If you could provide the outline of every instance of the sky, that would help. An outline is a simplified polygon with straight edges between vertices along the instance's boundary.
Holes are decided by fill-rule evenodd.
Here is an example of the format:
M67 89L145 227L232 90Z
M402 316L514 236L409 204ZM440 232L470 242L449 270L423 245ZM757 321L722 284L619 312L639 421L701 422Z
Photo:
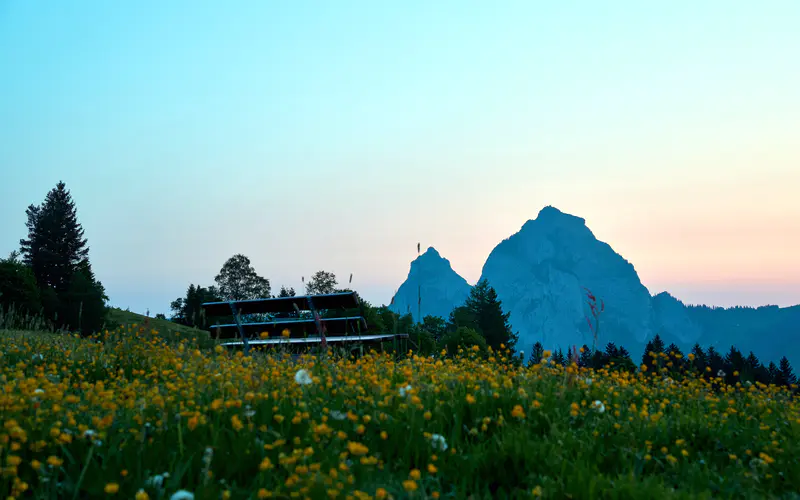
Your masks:
M632 263L652 294L667 290L688 304L731 305L800 304L800 139L800 1L551 2L404 1L229 2L141 0L137 2L3 0L0 7L0 254L7 255L26 234L25 207L40 203L60 179L71 190L90 248L91 263L114 305L138 312L168 313L169 301L183 295L190 283L209 286L227 258L242 252L273 285L301 288L301 278L321 269L335 273L375 305L387 303L406 276L417 245L433 246L472 284L491 250L547 205L584 218L592 232Z

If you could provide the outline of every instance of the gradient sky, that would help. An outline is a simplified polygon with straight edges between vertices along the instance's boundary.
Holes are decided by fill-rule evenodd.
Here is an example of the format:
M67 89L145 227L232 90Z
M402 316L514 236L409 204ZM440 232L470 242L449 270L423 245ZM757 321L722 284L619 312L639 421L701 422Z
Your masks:
M115 306L168 313L168 305L192 283L210 285L226 258L243 252L276 289L283 284L300 288L300 278L320 269L333 271L375 304L387 303L406 275L418 243L435 247L473 284L490 250L548 205L585 218L595 235L631 261L651 293L667 290L688 303L759 305L800 302L800 1L561 2L373 1L132 2L3 0L0 13L0 255L16 249L25 232L25 209L63 179L74 196L90 247L93 266Z

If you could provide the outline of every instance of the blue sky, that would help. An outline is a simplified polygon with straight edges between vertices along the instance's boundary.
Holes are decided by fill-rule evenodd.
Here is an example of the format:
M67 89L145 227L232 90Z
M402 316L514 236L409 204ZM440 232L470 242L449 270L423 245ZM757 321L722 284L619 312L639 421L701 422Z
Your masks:
M160 313L192 283L208 285L228 256L243 252L272 284L300 287L300 277L325 268L344 278L354 273L353 286L374 303L386 303L404 278L419 243L437 248L469 282L475 282L491 249L547 204L585 218L592 231L632 262L652 294L666 289L690 303L787 305L800 302L800 197L800 141L796 140L800 105L800 1L612 2L198 2L5 1L0 4L0 253L8 254L25 234L25 206L38 202L61 179L73 193L90 246L92 262L114 305Z

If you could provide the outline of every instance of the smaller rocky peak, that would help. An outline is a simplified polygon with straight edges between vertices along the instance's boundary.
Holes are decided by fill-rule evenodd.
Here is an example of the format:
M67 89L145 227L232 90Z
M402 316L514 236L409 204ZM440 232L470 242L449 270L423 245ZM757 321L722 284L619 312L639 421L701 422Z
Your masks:
M424 269L427 272L438 270L452 270L452 268L449 260L442 257L438 251L433 247L431 246L426 251L411 262L411 273Z

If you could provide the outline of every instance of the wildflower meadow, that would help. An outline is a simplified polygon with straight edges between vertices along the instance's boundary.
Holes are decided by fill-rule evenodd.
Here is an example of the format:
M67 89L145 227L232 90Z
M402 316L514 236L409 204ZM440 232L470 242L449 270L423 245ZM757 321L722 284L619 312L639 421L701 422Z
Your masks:
M193 339L165 339L157 331L134 325L93 337L10 331L0 333L0 453L3 493L9 498L253 499L258 498L575 498L796 498L800 487L800 405L789 389L755 384L725 385L721 379L704 379L687 372L676 376L615 370L613 365L599 370L553 364L546 355L538 364L525 365L507 350L471 349L431 356L370 352L353 358L328 352L294 356L279 351L243 353L198 345Z

